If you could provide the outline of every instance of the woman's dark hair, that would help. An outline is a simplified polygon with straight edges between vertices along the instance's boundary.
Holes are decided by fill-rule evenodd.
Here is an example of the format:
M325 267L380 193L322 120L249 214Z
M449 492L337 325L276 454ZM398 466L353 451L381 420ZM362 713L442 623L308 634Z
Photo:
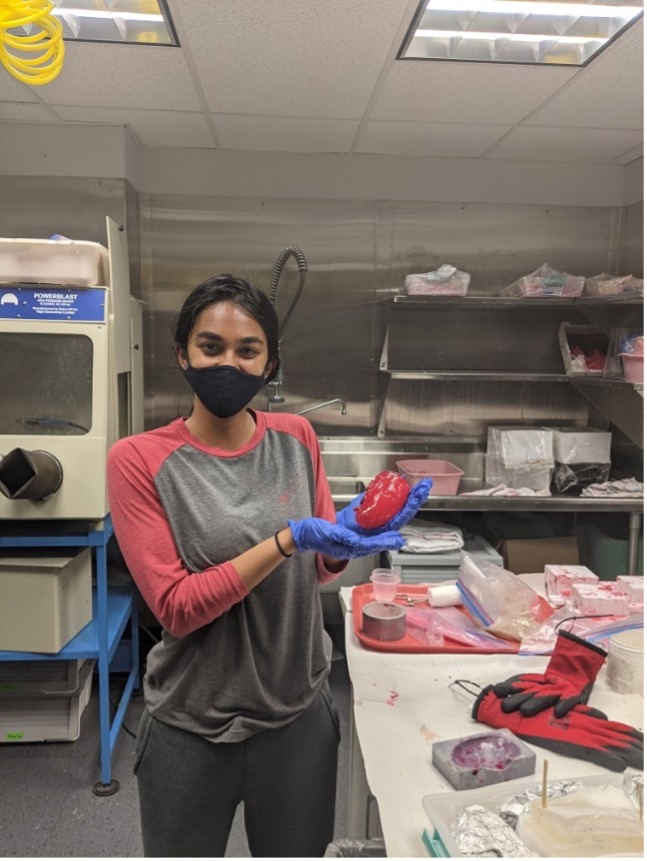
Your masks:
M279 369L279 324L275 309L267 295L251 282L228 273L223 273L211 277L195 287L185 300L176 321L174 335L175 348L187 350L189 337L201 312L211 305L225 301L235 303L240 307L261 326L267 340L269 361L274 362L275 366L268 376L268 383L275 377Z

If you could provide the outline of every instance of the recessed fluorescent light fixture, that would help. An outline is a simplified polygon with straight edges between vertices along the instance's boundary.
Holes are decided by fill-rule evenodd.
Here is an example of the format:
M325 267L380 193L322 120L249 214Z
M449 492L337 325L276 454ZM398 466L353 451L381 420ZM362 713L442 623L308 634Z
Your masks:
M178 46L178 40L164 0L53 0L54 8L50 13L63 23L63 40Z
M418 59L527 64L584 66L643 14L642 0L622 0L616 4L609 2L545 2L529 0L424 0L419 7L399 55L399 59Z

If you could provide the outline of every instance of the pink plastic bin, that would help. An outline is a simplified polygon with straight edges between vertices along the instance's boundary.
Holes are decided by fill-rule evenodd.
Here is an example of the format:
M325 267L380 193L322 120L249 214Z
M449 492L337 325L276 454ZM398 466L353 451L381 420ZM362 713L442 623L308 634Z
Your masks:
M644 355L621 353L623 364L624 377L626 381L643 384L644 379Z
M396 465L401 475L412 485L424 478L430 477L434 481L429 496L438 495L452 496L457 494L459 484L464 472L454 464L445 460L419 459L397 461Z

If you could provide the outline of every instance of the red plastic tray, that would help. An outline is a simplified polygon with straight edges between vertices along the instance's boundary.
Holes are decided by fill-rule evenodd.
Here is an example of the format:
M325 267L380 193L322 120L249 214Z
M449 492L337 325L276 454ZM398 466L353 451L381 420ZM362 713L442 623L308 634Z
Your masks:
M445 639L443 646L424 645L407 632L403 638L395 641L382 641L366 636L362 630L362 609L365 604L375 600L371 583L356 585L352 592L352 609L354 633L363 645L372 650L387 652L429 654L494 654L494 650L486 648L478 648L464 645ZM414 598L426 598L428 585L400 585L398 594L408 595ZM519 642L509 640L509 650L496 650L496 653L517 653L519 648ZM406 601L397 597L393 602L406 607Z

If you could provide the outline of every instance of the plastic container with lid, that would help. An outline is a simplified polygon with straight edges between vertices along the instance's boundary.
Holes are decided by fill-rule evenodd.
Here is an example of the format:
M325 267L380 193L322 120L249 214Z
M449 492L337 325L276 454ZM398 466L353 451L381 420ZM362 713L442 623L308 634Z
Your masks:
M644 629L631 629L614 634L609 638L608 647L607 672L606 678L608 687L621 694L643 694L644 633Z

